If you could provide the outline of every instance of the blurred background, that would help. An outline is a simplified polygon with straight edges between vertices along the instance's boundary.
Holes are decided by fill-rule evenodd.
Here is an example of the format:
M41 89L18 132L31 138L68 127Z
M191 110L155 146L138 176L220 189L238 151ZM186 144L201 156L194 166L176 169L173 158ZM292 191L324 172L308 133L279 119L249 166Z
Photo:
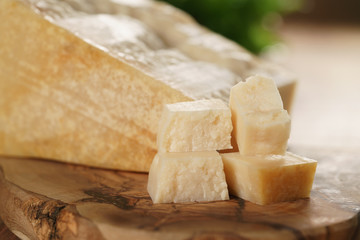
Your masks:
M294 104L292 110L292 130L289 146L318 147L346 150L360 150L360 0L354 0L214 0L166 0L170 3L190 13L197 21L211 29L224 35L239 43L254 53L278 63L293 71L299 78Z

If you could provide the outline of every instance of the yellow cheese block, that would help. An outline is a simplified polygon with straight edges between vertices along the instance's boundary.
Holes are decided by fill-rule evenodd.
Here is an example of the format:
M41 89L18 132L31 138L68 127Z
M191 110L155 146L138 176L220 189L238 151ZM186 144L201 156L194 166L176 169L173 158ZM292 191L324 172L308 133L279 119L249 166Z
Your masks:
M150 168L147 189L154 203L187 202L193 202L223 200L229 199L228 191L224 173L224 169L222 160L218 152L214 151L196 152L174 153L158 153L155 157Z
M283 110L283 104L279 93L273 80L259 76L247 78L246 82L240 82L231 89L230 98L230 106L232 114L233 130L233 144L237 144L239 152L243 155L253 155L284 154L286 150L291 127L290 118L286 110Z
M186 54L164 37L175 36L177 32L168 32L177 23L201 31L210 32L201 27L189 16L169 5L152 1L105 1L66 0L62 1L46 0L0 0L0 7L0 109L0 154L47 158L87 165L135 171L148 171L152 160L156 152L156 133L158 129L158 123L164 104L201 99L218 98L228 102L230 88L241 80L241 76L227 68L209 61L194 60L192 54ZM277 86L283 90L290 86L285 84ZM190 36L184 33L185 39ZM292 95L290 90L285 93Z
M210 100L202 100L186 102L182 102L171 104L167 104L164 108L159 124L159 128L157 138L157 146L159 152L180 152L203 151L211 151L225 149L231 149L231 133L232 129L231 114L229 107L222 101L217 99L212 99Z
M312 187L317 164L315 160L310 159L287 152L285 155L249 156L243 156L238 153L229 153L221 154L223 160L227 183L231 194L252 202L262 205L305 198L309 197Z

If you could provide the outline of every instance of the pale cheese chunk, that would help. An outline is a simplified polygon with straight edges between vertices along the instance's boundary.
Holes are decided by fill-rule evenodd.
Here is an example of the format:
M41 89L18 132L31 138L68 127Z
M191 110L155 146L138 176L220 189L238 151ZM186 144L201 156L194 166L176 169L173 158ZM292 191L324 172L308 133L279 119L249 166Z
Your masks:
M228 200L229 198L222 160L218 152L214 151L206 152L169 153L158 153L155 157L150 168L147 189L152 199L153 203L188 202L193 202L223 200Z
M247 78L245 82L241 82L237 84L231 88L230 97L230 101L231 107L236 107L236 109L242 113L255 112L261 112L279 110L283 109L283 104L278 90L275 83L272 79L256 75L248 78Z
M225 103L218 99L213 99L209 100L202 100L176 103L165 105L159 124L157 139L158 152L180 152L203 151L211 151L232 148L231 143L231 136L232 126L230 109Z
M221 154L223 160L227 183L231 194L252 202L262 205L305 198L309 197L312 187L317 164L315 160L310 159L287 152L285 156L279 155L255 156L243 156L238 153L229 153Z
M249 77L245 82L237 84L231 89L230 98L230 105L232 117L233 129L233 137L236 142L239 152L243 155L253 155L284 154L287 147L287 142L290 135L291 122L290 117L286 110L283 110L283 104L278 90L273 80L259 76Z
M280 111L266 112L256 112L239 115L236 111L233 116L234 122L234 135L236 138L238 143L240 143L238 147L241 154L246 155L283 154L286 152L287 144L290 134L290 125L291 123L290 118L286 110L278 110Z

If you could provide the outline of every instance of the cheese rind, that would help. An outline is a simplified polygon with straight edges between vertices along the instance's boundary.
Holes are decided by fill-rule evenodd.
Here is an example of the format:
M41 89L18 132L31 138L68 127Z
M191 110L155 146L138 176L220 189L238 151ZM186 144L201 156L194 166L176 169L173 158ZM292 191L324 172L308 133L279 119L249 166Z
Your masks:
M219 154L215 151L209 151L207 152L168 153L158 153L153 160L149 173L147 189L154 203L184 202L225 200L229 199L228 191L224 173L223 163Z
M221 154L223 161L226 178L230 193L234 195L257 204L263 205L285 201L289 201L309 197L311 190L317 165L316 161L287 152L284 156L280 155L252 156L243 156L238 153L229 153Z
M273 80L259 76L249 77L245 82L238 83L231 89L230 98L230 106L232 115L233 131L232 135L236 143L240 153L243 155L253 155L284 154L287 147L287 143L290 133L291 124L290 117L285 109L283 111L283 104L278 90Z
M165 105L159 124L157 139L158 152L181 152L204 151L211 151L232 148L231 143L231 133L232 129L231 114L229 107L222 101L218 99L213 99L209 100L202 100L176 103Z

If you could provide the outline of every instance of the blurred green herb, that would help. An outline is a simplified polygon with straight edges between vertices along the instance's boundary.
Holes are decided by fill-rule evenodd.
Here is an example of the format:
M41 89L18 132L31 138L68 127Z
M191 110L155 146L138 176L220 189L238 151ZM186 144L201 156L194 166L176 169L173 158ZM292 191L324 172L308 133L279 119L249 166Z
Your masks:
M217 32L237 42L249 50L255 53L260 53L266 47L279 41L275 30L281 21L281 16L298 10L302 5L302 0L163 0L187 12L191 15L201 24L216 32Z

